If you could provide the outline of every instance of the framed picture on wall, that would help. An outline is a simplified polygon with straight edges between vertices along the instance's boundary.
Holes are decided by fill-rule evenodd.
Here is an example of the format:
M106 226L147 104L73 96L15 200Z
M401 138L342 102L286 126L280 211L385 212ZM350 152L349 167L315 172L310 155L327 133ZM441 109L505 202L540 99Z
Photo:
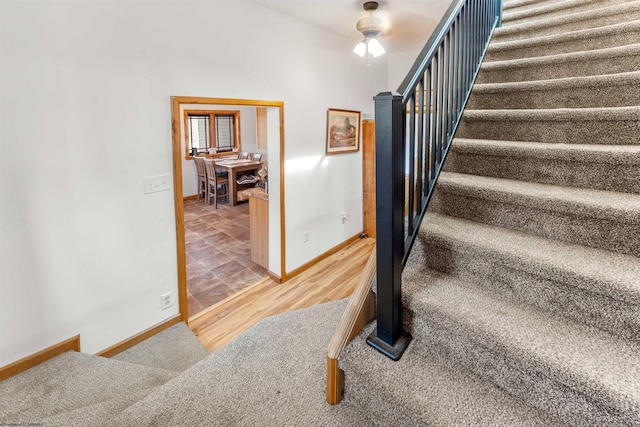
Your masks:
M327 154L332 154L350 152L356 152L359 150L360 132L360 112L356 111L334 109L330 108L328 111L327 122L327 131L326 150Z

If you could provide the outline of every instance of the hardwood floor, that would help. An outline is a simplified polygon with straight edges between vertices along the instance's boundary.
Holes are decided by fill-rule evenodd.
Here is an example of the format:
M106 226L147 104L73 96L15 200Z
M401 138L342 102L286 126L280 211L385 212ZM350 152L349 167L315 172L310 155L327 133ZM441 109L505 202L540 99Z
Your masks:
M291 310L298 309L345 298L351 295L360 278L368 258L375 244L375 239L361 239L323 260L286 282L279 284L268 278L247 288L189 320L189 326L210 353L228 343L264 318Z

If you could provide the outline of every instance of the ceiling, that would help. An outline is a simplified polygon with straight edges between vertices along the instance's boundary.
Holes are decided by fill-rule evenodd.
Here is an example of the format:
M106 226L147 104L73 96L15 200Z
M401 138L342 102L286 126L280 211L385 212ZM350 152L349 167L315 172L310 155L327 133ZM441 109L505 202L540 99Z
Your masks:
M388 53L392 53L422 47L453 0L423 0L419 1L399 0L378 0L379 8L373 15L383 19L384 24L388 29L378 37ZM364 0L252 0L268 8L304 22L343 36L352 38L354 46L363 37L356 29L356 22L367 14L362 7Z

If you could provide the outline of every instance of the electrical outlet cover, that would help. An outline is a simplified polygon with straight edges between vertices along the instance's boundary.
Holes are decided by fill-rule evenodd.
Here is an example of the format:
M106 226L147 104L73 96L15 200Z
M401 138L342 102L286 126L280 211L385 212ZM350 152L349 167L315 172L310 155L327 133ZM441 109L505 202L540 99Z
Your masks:
M163 294L160 296L161 300L161 309L163 310L168 308L172 306L173 305L172 300L172 294L173 293L170 292Z

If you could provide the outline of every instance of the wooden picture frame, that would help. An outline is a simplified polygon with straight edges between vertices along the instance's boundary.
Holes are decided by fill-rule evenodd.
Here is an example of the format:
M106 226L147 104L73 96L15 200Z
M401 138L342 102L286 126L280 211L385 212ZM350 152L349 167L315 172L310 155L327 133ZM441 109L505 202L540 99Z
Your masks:
M333 154L359 151L360 145L360 121L361 113L358 111L344 110L329 108L327 118L326 154Z

